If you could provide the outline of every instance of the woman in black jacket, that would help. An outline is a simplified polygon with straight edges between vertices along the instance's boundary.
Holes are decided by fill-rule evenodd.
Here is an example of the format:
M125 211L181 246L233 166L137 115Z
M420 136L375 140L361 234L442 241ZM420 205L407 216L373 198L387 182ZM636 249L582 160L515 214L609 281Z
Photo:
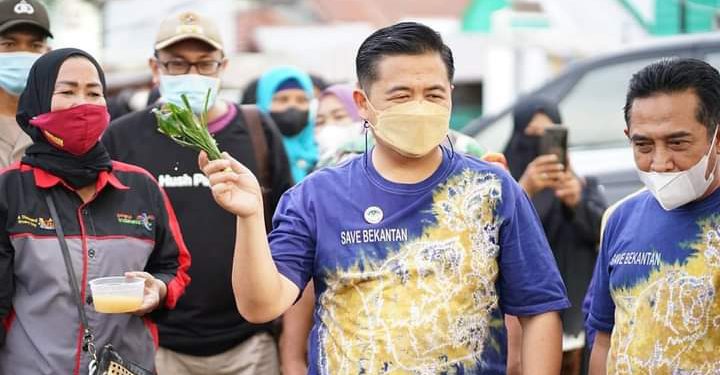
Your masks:
M26 88L19 99L17 122L33 141L20 162L0 172L0 326L0 374L28 375L43 374L64 374L87 375L93 355L87 329L92 332L94 347L99 351L109 343L126 359L153 372L157 332L149 313L162 309L172 309L190 281L187 275L190 259L171 206L155 180L139 167L113 161L98 139L108 124L104 73L96 60L81 49L63 48L48 53L39 58L31 68ZM141 299L105 298L105 306L101 304L102 296L92 294L91 280L111 276L124 276L142 280L145 288Z
M567 169L555 155L540 155L540 140L546 129L561 123L561 118L556 104L543 98L529 97L519 103L515 108L513 134L505 150L511 174L515 177L531 199L538 213L567 289L572 306L561 314L564 328L563 343L563 374L579 374L584 340L582 302L593 272L600 235L600 222L607 203L594 178L586 176L577 176L567 162Z

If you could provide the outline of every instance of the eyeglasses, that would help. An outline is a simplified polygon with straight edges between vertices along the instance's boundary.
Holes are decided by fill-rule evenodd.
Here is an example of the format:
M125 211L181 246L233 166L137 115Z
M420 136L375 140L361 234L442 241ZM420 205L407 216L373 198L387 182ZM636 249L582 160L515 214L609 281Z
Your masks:
M169 74L174 75L188 74L193 66L195 66L198 73L202 75L212 75L217 73L223 61L211 60L205 60L192 63L185 60L179 60L162 61L158 61L165 69Z

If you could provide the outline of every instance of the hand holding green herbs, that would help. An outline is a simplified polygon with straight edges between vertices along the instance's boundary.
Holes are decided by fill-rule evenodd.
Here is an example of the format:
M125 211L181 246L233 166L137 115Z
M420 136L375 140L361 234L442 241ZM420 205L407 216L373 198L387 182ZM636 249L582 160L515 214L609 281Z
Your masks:
M207 153L209 160L221 159L221 153L214 138L211 136L208 130L208 119L207 108L210 95L209 89L205 99L204 109L202 113L198 116L193 113L188 100L185 94L181 95L184 105L184 107L171 103L164 103L161 108L152 110L158 121L158 131L167 136L177 143L183 146L192 148L199 151L204 151Z

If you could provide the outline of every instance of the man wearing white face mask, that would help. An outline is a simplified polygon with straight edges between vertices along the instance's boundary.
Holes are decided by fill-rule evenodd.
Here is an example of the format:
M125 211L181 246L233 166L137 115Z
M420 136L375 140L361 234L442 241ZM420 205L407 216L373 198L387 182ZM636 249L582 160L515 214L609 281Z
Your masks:
M44 5L38 1L32 0L0 0L0 169L4 168L21 158L25 150L33 141L20 129L15 119L20 93L24 90L30 68L36 59L48 50L47 38L52 37L48 15Z
M235 235L235 218L214 205L208 190L209 182L197 167L197 154L170 141L157 131L157 123L151 107L114 120L102 139L111 156L117 160L141 166L154 175L165 190L176 212L183 236L193 260L189 272L192 282L173 311L157 315L160 347L157 356L157 367L159 375L214 374L249 374L274 375L278 373L278 362L274 338L276 324L249 324L237 311L229 282ZM187 95L191 107L197 114L203 110L207 91L211 92L208 107L208 129L223 150L237 155L256 173L265 173L268 192L264 195L265 207L271 215L281 195L292 183L281 135L272 122L255 110L223 101L217 97L221 76L228 62L224 55L222 41L213 20L193 12L184 12L167 18L161 24L156 39L154 56L150 61L154 81L159 84L160 102L182 103L181 95Z
M720 120L720 73L708 63L693 59L668 59L651 64L634 75L630 82L625 105L626 133L631 142L638 172L647 189L629 197L608 211L595 271L588 324L597 331L591 358L591 374L638 373L657 373L668 374L691 373L720 374L720 213L720 199L718 171L718 124Z
M284 194L273 219L273 230L267 240L264 234L259 184L247 168L229 156L211 162L201 153L199 163L209 177L215 202L237 216L238 233L233 268L233 286L238 309L250 322L270 321L289 309L312 277L316 292L315 317L309 341L308 374L453 373L476 374L505 374L507 349L503 313L519 316L523 329L523 365L534 374L559 374L562 330L558 311L569 307L565 289L531 202L513 178L499 167L441 146L449 127L453 70L453 54L436 31L412 21L385 27L370 35L360 46L356 59L359 87L354 93L354 100L375 137L376 147L339 166L317 170Z

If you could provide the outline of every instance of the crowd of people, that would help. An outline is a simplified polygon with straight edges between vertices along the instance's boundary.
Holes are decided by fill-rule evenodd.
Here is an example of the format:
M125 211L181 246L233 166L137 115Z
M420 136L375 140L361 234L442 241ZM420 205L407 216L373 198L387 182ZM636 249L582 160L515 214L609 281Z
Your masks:
M95 374L101 356L113 350L138 369L157 374L592 374L720 374L720 178L717 174L720 73L704 61L685 58L661 59L630 76L625 107L626 132L644 189L609 206L595 177L575 174L570 158L545 153L540 146L544 135L563 123L558 104L544 97L525 96L516 107L512 134L502 154L483 149L474 139L450 129L454 68L453 54L437 32L420 23L404 22L378 29L364 40L356 56L357 81L330 84L294 66L272 66L248 86L237 103L218 98L228 61L222 39L213 20L193 11L171 15L159 24L149 65L155 91L145 108L111 118L104 71L94 57L77 48L50 49L48 39L53 37L46 8L37 0L0 0L0 341L0 374ZM183 104L185 97L195 115L207 111L207 129L224 153L219 160L180 145L159 132L154 110L165 103ZM127 312L97 312L88 282L110 275L143 281L142 303Z

